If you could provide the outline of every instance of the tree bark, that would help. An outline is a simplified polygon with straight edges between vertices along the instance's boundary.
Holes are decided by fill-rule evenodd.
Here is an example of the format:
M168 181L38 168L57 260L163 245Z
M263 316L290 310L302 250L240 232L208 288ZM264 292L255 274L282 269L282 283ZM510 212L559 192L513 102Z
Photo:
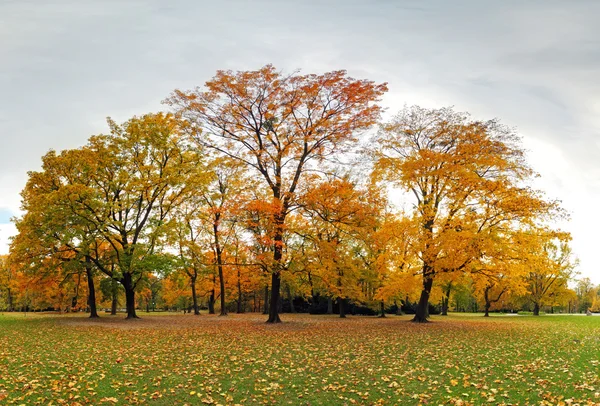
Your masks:
M242 309L243 300L243 296L241 286L241 276L239 268L238 267L237 274L237 283L238 293L237 308L237 312L238 314L243 313L243 307Z
M280 290L281 278L279 272L272 272L271 289L271 300L269 308L269 317L266 323L280 323L281 321L279 315L279 309L278 307L280 299Z
M194 315L200 315L200 314L197 297L196 288L195 283L196 285L196 276L192 276L191 279L191 283L192 297L193 303Z
M450 282L445 290L444 295L442 299L442 310L441 315L446 316L448 315L449 301L452 284L451 282Z
M423 278L423 287L420 298L415 311L415 315L412 320L413 322L424 323L428 321L428 310L429 298L431 290L433 283L433 278L430 276L425 276L429 274L425 270Z
M327 314L333 314L333 301L331 297L328 297L327 300Z
M126 319L135 319L139 318L136 313L135 292L131 273L125 272L121 281L123 286L125 290L126 302L126 308L127 314Z
M489 317L489 310L491 306L491 300L490 302L489 292L491 288L491 286L486 286L485 290L484 288L484 292L485 310L484 317Z
M338 298L339 310L339 314L340 318L346 318L346 298Z
M269 317L266 323L280 323L279 310L280 293L281 277L280 273L282 268L283 250L283 233L284 215L279 214L276 222L273 249L273 255L274 269L272 270L271 291L271 300L269 310Z
M383 300L381 300L380 303L380 318L384 318L386 317L385 312L385 304Z
M221 307L220 312L220 316L227 316L226 301L226 297L224 275L223 268L222 253L222 249L220 243L218 226L219 228L220 213L217 212L213 226L215 249L216 256L220 290L220 301Z
M539 303L535 302L537 303L534 303L533 315L535 316L539 316L540 312L540 307Z
M215 276L213 274L213 288L209 297L208 308L209 306L209 314L215 314L215 306L214 308L215 302L215 290L214 286L215 280L214 281Z
M97 312L96 299L95 288L93 276L91 260L86 257L85 262L86 274L88 285L88 303L90 310L90 318L100 318Z

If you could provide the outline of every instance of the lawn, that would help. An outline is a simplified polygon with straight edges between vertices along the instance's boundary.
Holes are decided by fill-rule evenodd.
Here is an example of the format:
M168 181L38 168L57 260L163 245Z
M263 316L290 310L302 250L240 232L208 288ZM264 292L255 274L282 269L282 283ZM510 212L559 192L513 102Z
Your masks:
M408 316L389 316L385 319L353 316L343 320L333 316L283 315L283 325L266 325L262 314L232 315L225 318L205 315L142 315L142 320L127 321L118 316L91 321L82 315L29 315L0 313L0 404L64 404L123 405L143 403L162 405L185 404L272 404L310 405L379 404L391 405L434 404L600 404L600 317L564 316L498 316L485 319L479 315L436 316L426 325L410 324Z

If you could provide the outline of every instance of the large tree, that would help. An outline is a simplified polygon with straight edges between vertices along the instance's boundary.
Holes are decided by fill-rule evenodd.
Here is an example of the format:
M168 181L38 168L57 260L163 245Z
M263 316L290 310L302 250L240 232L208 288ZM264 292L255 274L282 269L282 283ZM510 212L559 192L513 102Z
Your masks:
M306 172L336 153L344 150L355 141L357 132L374 125L382 109L375 103L387 89L385 84L378 85L369 80L358 80L348 77L345 71L336 71L319 75L281 74L270 64L256 71L220 71L202 88L186 91L176 90L167 101L179 115L188 121L194 139L203 146L243 163L248 170L258 174L271 195L269 204L272 208L272 231L271 296L268 323L281 322L278 313L283 255L283 240L287 216L296 204L296 194L303 186Z
M525 181L534 174L525 162L519 136L495 120L485 121L474 121L466 114L447 108L430 110L414 106L405 108L388 123L383 124L375 140L376 170L379 176L415 196L415 218L419 225L417 251L421 264L422 288L414 319L417 323L427 321L429 298L435 277L441 273L465 272L473 260L481 256L482 248L492 229L512 226L549 210L550 205L545 203L537 193L526 187Z
M93 136L85 147L56 154L52 152L44 158L43 171L30 173L30 179L23 193L23 209L27 212L17 224L19 232L13 243L14 252L23 260L37 259L38 263L44 263L46 257L58 257L62 260L79 259L87 271L93 267L122 284L125 290L127 318L136 318L135 305L135 288L145 275L166 264L160 257L159 247L165 232L165 223L172 209L183 201L188 190L186 179L198 157L188 150L182 138L178 121L168 114L148 114L119 125L109 120L111 131L108 135ZM88 277L90 283L94 277Z

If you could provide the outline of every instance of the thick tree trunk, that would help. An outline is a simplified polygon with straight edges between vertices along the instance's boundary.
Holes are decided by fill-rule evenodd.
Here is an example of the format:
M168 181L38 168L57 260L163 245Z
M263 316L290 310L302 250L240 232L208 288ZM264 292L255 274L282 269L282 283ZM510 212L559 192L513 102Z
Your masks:
M339 314L340 318L346 318L346 303L347 299L345 298L338 298L339 310Z
M328 297L327 300L327 314L333 314L333 301L331 297Z
M225 316L227 315L225 289L225 284L223 272L223 267L219 265L219 277L221 293L220 296L220 316Z
M539 303L534 303L533 315L535 316L539 316L540 312L540 307Z
M429 298L431 290L433 283L433 279L431 276L423 276L423 287L420 298L415 311L415 315L412 320L413 322L424 323L428 321L429 311L428 313ZM427 275L428 272L423 272Z
M87 282L88 282L88 303L90 310L90 318L100 318L97 312L96 299L95 288L92 269L91 267L92 265L90 259L86 258L85 262Z
M276 222L273 249L273 257L274 269L272 270L271 291L271 300L269 308L269 317L266 323L280 323L279 310L280 293L281 277L280 273L282 268L283 252L283 233L284 215L278 215Z
M386 317L385 312L385 304L383 300L381 300L380 303L380 318L384 318Z
M491 301L489 295L489 291L491 290L491 286L486 286L485 290L484 288L484 292L485 310L484 317L489 317L489 310L491 306Z
M265 286L264 295L264 301L263 308L264 306L263 314L267 315L268 313L269 315L269 305L268 307L269 299L269 290L268 285Z
M136 313L135 292L131 273L128 272L123 274L123 277L121 281L125 290L126 302L127 319L135 319L139 318Z
M192 276L194 277L191 277L191 283L192 297L193 305L194 315L200 315L200 314L197 297L196 286L196 276Z
M278 309L280 298L280 290L281 278L279 272L272 272L271 289L271 294L269 310L269 317L266 323L280 323L281 321L279 315L279 307Z

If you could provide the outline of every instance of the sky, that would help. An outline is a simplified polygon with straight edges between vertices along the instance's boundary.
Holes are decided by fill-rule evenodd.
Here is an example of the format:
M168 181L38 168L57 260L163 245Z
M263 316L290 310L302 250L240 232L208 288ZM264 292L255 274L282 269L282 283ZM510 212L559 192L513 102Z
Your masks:
M579 274L600 284L600 267L597 263L600 191L600 44L600 1L504 0L409 1L405 0L237 1L163 0L0 0L0 253L7 253L9 238L16 231L9 218L20 215L20 193L27 179L27 171L39 169L41 156L51 149L60 150L83 146L90 135L107 131L106 116L123 122L132 116L167 109L161 103L174 88L187 89L204 84L218 69L253 70L270 63L284 72L321 73L345 68L351 76L388 83L389 91L383 101L388 117L408 103L433 108L452 106L457 110L470 112L477 119L498 118L504 123L522 134L530 165L542 176L535 183L551 198L560 200L572 219L561 226L573 234L572 248L579 261Z

